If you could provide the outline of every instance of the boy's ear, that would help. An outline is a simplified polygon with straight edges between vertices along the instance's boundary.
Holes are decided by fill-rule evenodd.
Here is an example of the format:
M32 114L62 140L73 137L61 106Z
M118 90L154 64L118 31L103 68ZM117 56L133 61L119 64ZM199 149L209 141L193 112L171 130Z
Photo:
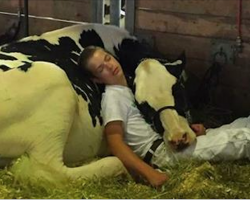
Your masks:
M101 84L102 83L98 78L94 77L90 79L93 81L93 82Z

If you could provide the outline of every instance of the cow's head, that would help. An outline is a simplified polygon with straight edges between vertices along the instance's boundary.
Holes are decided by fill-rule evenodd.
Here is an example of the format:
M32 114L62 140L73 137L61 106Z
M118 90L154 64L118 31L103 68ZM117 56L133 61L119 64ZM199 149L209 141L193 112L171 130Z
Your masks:
M187 119L180 114L186 113L186 106L185 99L182 92L183 88L179 81L182 70L183 65L182 60L178 60L174 62L170 63L165 63L163 64L158 61L154 59L146 59L140 63L136 70L136 77L134 82L136 88L135 93L135 97L139 108L148 122L152 122L157 121L157 117L159 117L163 127L163 135L165 142L169 142L175 149L182 149L192 143L195 139L195 134L189 126ZM159 128L156 132L162 132Z

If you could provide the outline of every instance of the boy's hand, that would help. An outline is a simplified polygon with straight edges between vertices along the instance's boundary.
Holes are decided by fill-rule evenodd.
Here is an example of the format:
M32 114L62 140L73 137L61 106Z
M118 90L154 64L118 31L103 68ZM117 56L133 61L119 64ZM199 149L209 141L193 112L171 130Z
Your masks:
M155 171L152 175L148 180L151 186L152 186L156 188L157 188L163 185L169 178L167 174L162 172L160 172L156 170Z
M150 172L150 176L145 178L135 173L131 173L131 170L130 173L134 179L137 183L141 183L144 184L149 185L155 188L159 188L168 181L169 177L166 173L154 169Z
M203 124L194 124L190 125L191 129L195 132L196 136L206 135L206 129Z

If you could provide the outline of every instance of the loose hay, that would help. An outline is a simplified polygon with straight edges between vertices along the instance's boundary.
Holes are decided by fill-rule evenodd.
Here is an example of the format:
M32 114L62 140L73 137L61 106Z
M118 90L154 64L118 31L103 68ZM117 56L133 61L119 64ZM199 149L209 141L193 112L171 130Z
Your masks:
M83 198L98 199L110 198L115 199L125 198L132 199L144 199L185 198L195 199L198 198L231 198L229 199L242 198L240 199L249 198L250 194L250 164L246 161L215 163L190 161L188 162L181 162L169 169L171 173L169 181L161 188L155 189L143 184L139 184L128 178L120 176L121 177L106 179L97 179L93 181L78 180L70 182L63 187L45 187L42 185L31 185L27 183L17 183L11 173L6 170L1 170L0 173L1 177L0 182L0 198L5 199L9 198L14 199L16 198L21 199L25 198L30 199L40 198L43 199L79 199Z

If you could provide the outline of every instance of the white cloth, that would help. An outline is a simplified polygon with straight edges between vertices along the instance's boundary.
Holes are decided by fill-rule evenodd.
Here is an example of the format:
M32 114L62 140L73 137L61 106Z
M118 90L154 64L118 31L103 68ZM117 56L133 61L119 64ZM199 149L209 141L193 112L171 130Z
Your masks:
M155 133L150 126L144 119L141 115L138 109L135 104L134 96L130 88L124 86L116 85L108 85L105 89L102 99L102 113L104 124L105 125L110 122L115 121L122 121L124 126L124 140L127 145L139 156L143 158L147 152L150 148L152 144L156 139L161 138L159 134Z
M246 118L240 118L236 120L230 124L224 125L218 128L212 129L208 129L206 135L197 137L197 141L184 150L180 152L173 152L169 149L162 143L156 150L152 158L151 163L161 167L167 166L173 164L177 161L181 159L185 159L194 158L204 160L220 161L225 160L234 160L242 158L250 159L250 116Z
M197 137L198 140L181 152L174 152L164 143L160 144L154 153L150 163L159 166L157 167L162 167L173 164L180 159L187 159L194 158L204 160L211 160L215 161L222 160L234 160L242 158L246 158L250 159L250 116L247 118L240 118L229 124L213 129L208 129L206 135ZM104 125L112 121L122 121L124 125L124 129L125 133L124 138L125 141L137 155L143 158L155 140L161 137L151 129L151 128L144 120L134 102L134 96L131 90L127 87L115 85L116 86L106 86L105 92L102 99L102 112L104 123Z

